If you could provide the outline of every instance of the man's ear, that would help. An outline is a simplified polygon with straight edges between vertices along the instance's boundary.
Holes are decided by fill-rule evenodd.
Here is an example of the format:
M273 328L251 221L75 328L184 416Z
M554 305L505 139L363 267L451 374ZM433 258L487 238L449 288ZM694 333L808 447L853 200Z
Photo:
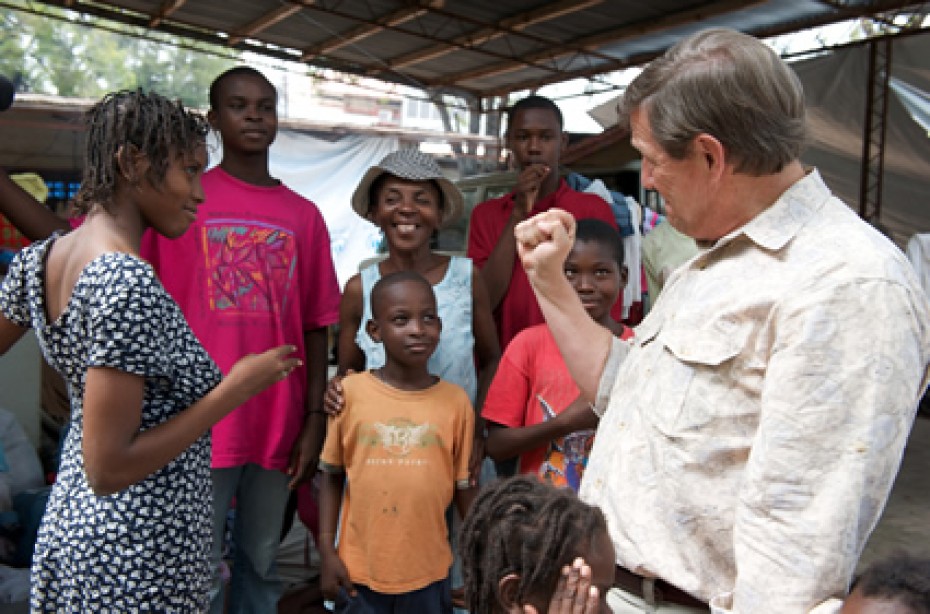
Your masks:
M116 153L116 160L119 173L129 184L136 186L140 184L143 178L145 178L150 166L150 162L147 156L138 149L135 145L129 144L124 144L119 147Z
M564 151L568 147L569 141L569 137L568 133L563 130L560 133L560 151Z
M628 282L629 273L628 269L625 265L620 268L621 294L622 295L624 289Z
M377 323L373 319L369 319L365 325L365 329L369 336L377 343L381 343L380 332Z
M206 117L208 122L212 129L218 131L217 120L217 114L212 108L208 110Z
M724 172L727 161L726 155L726 151L722 143L715 137L706 133L702 133L694 138L693 146L696 154L702 158L708 170L714 179L720 178Z

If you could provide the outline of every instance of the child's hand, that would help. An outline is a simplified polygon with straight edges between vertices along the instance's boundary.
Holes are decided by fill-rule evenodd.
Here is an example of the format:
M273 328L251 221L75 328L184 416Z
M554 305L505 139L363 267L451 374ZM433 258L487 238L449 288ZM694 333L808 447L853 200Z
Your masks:
M238 399L236 405L243 403L269 386L286 378L296 368L304 364L301 360L291 355L298 349L292 345L282 345L259 354L247 354L238 360L224 379L222 384L228 393Z
M548 608L548 614L596 614L599 610L599 590L591 585L591 569L582 559L577 558L572 565L563 567L562 571ZM523 605L523 614L538 614L536 608L531 605Z
M330 379L324 393L323 404L324 410L328 415L333 417L337 416L342 412L345 402L341 382L344 376L337 375ZM350 368L344 375L349 375L355 372Z
M339 589L343 588L350 597L356 597L356 591L354 586L349 578L347 570L344 564L338 555L334 551L330 553L322 553L320 586L323 596L328 600L335 601L339 593Z
M597 428L599 419L589 403L583 396L579 395L576 399L561 412L555 418L563 428L563 436L582 430Z

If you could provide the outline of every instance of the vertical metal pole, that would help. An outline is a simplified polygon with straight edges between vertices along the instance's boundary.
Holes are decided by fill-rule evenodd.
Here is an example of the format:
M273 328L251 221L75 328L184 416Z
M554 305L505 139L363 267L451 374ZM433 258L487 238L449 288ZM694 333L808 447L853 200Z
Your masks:
M861 165L859 215L866 220L874 223L879 220L881 210L885 139L888 109L888 99L892 52L892 42L890 37L869 42L869 67Z

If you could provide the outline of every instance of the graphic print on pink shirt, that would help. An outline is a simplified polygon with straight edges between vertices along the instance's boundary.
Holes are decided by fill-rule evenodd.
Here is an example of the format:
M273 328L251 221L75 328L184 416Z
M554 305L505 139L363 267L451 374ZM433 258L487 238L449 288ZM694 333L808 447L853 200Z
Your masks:
M280 227L230 220L216 219L205 222L202 238L210 310L219 314L240 315L286 311L287 290L292 282L296 268L296 241L293 233ZM283 295L277 301L273 294L284 289Z

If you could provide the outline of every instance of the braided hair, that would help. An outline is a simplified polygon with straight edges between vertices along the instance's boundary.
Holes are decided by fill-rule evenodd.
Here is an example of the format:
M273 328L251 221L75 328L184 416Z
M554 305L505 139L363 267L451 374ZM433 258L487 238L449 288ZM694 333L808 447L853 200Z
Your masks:
M930 614L930 557L920 557L904 552L898 552L890 557L868 567L853 584L850 592L858 590L862 596L895 602L910 614Z
M599 532L606 531L606 522L600 510L579 500L573 491L554 487L534 477L523 475L497 481L483 489L479 494L461 528L459 549L462 561L466 601L469 611L475 614L491 614L502 611L498 582L510 573L519 577L516 599L522 604L530 597L548 602L554 592L562 568L587 551L590 543Z
M108 94L86 113L87 139L82 183L76 198L76 204L79 211L85 214L95 203L107 208L114 196L121 174L121 165L128 162L127 156L139 152L149 160L148 181L157 186L164 180L172 157L193 150L205 141L209 126L200 114L186 110L179 101L172 101L154 92L145 93L141 90L131 91L126 90Z

